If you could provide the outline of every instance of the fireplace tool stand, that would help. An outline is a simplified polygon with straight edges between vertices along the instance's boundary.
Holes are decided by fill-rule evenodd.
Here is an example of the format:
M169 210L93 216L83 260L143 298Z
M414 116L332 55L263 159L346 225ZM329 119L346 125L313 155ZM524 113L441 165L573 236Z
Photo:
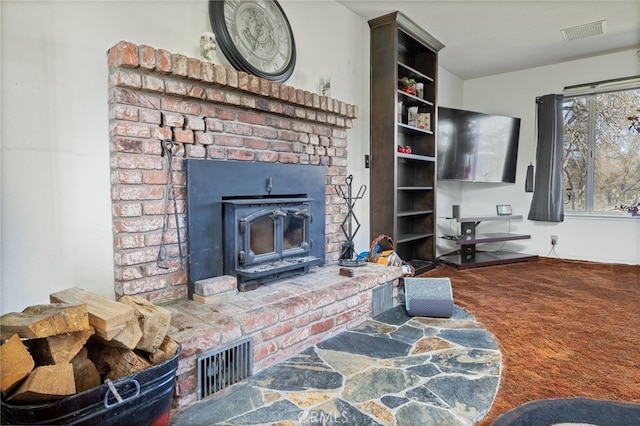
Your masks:
M348 210L347 214L341 225L341 227L347 239L343 244L339 261L339 265L351 267L364 265L367 259L362 259L354 258L354 245L353 240L361 225L358 220L353 211L354 206L357 200L362 199L366 191L366 186L362 185L359 189L357 195L353 196L352 191L352 186L353 176L349 175L346 179L346 192L341 185L335 185L336 191L339 197L345 200ZM355 230L353 225L354 221L356 225Z

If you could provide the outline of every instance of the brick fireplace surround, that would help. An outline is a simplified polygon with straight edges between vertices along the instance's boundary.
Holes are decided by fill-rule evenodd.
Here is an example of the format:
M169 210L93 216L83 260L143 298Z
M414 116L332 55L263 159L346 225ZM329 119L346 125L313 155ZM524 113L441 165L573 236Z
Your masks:
M121 41L109 50L109 107L115 290L117 296L140 295L173 311L170 336L182 345L173 407L183 406L197 399L196 357L200 353L250 335L253 342L254 372L259 371L343 330L357 326L372 315L372 289L392 281L396 290L401 272L399 268L371 264L357 269L354 278L339 276L337 263L344 236L340 226L347 212L345 202L336 195L335 185L345 184L347 173L347 131L359 114L357 106L260 78L230 68L147 46ZM189 252L186 230L186 176L184 162L186 158L285 163L326 167L325 242L326 266L319 267L302 276L268 284L250 292L237 293L226 288L223 296L207 298L208 303L199 303L188 298L188 266L180 261L178 246L180 241L183 254ZM172 165L180 229L179 239L171 202L169 228L165 235L166 258L158 264L162 235L169 168L160 143L166 138L177 143Z

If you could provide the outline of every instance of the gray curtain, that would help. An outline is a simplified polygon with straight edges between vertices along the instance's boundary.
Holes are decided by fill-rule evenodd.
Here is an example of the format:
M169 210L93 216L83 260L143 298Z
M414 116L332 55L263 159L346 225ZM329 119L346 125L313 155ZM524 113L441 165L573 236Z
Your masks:
M563 116L562 111L563 95L557 94L549 94L536 99L537 107L537 132L538 136L536 158L535 182L532 200L528 220L554 222L562 222L564 218L562 171L563 171Z

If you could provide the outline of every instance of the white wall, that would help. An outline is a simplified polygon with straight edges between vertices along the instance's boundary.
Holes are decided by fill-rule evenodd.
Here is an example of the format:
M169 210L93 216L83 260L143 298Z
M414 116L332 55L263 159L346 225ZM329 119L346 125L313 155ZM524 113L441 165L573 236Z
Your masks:
M451 235L456 234L458 229L458 224L446 217L451 217L452 209L452 205L461 205L462 188L461 183L454 181L439 181L437 184L437 198L436 202L437 210L436 232L439 237L445 234ZM438 72L438 105L453 108L463 108L463 81L455 75L445 69L440 68ZM437 254L441 255L457 249L456 245L446 240L440 238L436 240Z
M1 261L0 265L1 313L20 311L30 305L49 302L50 293L74 286L114 298L107 95L107 50L122 39L198 58L199 34L211 30L208 17L207 1L104 1L88 2L3 0L0 4L0 28L2 76L0 96L2 111L0 126L1 139ZM298 48L297 68L286 84L316 92L320 75L330 75L332 79L332 97L360 106L360 117L349 132L349 161L360 164L369 144L369 43L367 22L333 1L296 1L280 0L291 23ZM355 184L368 184L368 172L362 166L353 170ZM368 198L360 203L358 217L363 224L368 223ZM356 249L368 249L367 229L360 232ZM219 54L219 63L228 64Z
M522 117L516 183L511 185L496 185L472 183L462 183L462 209L465 214L494 214L496 204L511 204L515 214L523 214L524 220L511 222L511 232L531 234L531 240L506 243L503 248L520 250L533 254L557 256L564 258L620 263L640 264L640 220L630 217L620 218L586 217L565 214L565 221L561 223L535 222L526 220L533 194L524 192L526 167L535 160L534 143L535 98L545 94L562 93L565 86L637 75L640 68L640 63L634 49L612 54L471 80L464 81L464 109ZM481 224L483 230L498 232L507 230L507 223ZM558 235L558 244L554 253L550 253L550 235Z

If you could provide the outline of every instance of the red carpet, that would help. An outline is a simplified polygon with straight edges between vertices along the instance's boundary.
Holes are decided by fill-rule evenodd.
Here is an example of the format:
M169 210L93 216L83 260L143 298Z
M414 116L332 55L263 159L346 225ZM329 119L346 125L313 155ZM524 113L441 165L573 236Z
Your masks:
M421 276L426 277L447 277L451 279L455 303L468 311L495 336L503 355L503 369L500 387L494 404L488 415L480 424L488 425L500 414L529 401L551 398L583 397L640 403L640 336L638 329L640 322L640 266L583 262L540 257L539 261L462 270L441 266Z

